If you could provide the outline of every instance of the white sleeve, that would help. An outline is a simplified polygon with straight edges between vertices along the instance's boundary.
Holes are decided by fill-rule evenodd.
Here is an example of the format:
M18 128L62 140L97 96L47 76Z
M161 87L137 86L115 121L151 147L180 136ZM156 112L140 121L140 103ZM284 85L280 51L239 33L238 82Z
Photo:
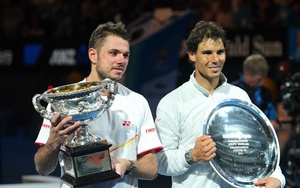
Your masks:
M158 136L151 111L147 101L144 99L142 107L141 111L145 111L144 112L141 117L141 123L140 136L138 146L138 155L139 155L151 150L155 150L157 152L161 151L163 147Z
M50 120L44 118L42 123L41 128L37 137L36 142L35 140L35 145L38 147L45 145L47 141L50 134L50 130L51 124ZM47 110L50 110L50 105L47 105Z
M179 129L180 124L178 121L178 114L177 112L178 108L174 101L168 101L164 99L160 101L160 102L157 108L157 117L155 121L158 132L162 143L164 148L161 152L157 153L157 158L159 170L158 170L160 174L168 176L174 176L184 174L191 166L185 161L184 154L186 151L178 148L181 137L180 128Z
M281 169L278 165L275 170L271 175L270 177L273 177L279 179L279 180L281 183L281 188L285 188L284 187L286 183L286 180L283 174L282 173Z
M40 130L36 140L35 143L38 147L41 146L45 145L48 139L50 132L50 128L51 124L49 120L45 119L44 119Z

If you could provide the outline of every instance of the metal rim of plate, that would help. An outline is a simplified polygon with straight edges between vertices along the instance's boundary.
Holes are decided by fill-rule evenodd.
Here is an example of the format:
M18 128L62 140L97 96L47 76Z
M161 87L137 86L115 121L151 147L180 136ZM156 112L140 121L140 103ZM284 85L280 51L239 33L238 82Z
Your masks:
M258 107L248 102L237 99L223 99L210 106L203 119L203 135L211 135L217 146L216 157L210 161L210 164L216 173L225 181L229 184L235 187L254 187L253 182L254 181L260 178L266 177L271 175L279 164L280 153L279 150L279 145L276 133L270 121Z

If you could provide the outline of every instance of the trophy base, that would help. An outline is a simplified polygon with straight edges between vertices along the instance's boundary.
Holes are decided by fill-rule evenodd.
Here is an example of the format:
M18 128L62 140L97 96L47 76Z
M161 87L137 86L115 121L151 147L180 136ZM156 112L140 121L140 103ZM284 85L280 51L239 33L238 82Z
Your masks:
M103 172L91 175L85 177L81 177L75 178L67 174L64 174L61 178L62 181L69 186L73 188L77 188L82 186L89 185L96 183L107 181L115 179L120 178L120 175L113 171L106 171L108 172Z
M65 149L61 151L63 152L70 156L76 156L83 155L89 153L90 153L101 150L105 150L111 147L111 144L109 144L108 145L107 140L100 140L102 141L93 142L84 144L84 145L76 145L71 144L69 145L65 145Z
M96 183L115 179L120 178L120 175L115 172L112 168L110 155L109 150L112 144L107 144L106 140L95 142L91 143L81 146L72 147L68 146L61 150L65 167L65 173L61 179L64 183L71 187L78 187Z

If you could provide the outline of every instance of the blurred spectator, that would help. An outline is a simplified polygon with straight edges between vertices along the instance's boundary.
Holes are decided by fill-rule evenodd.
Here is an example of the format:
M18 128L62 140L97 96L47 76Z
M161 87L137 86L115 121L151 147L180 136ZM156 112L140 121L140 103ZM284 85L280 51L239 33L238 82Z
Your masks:
M294 25L296 16L295 17L295 12L293 11L293 7L291 5L293 1L294 0L275 0L275 2L277 5L277 10L278 20L281 26L284 27L292 27Z
M233 18L233 13L231 8L231 4L226 1L220 0L218 1L217 10L215 21L219 24L219 25L225 29L228 29L233 28L233 23L234 25Z
M252 13L253 11L252 21L251 19L254 28L258 28L262 29L266 28L268 29L278 26L277 19L277 12L273 10L276 10L276 6L273 1L274 0L254 0L253 2Z
M243 73L240 78L232 83L232 84L242 88L247 92L251 100L255 105L259 107L262 112L268 117L275 129L278 129L277 116L276 109L272 100L272 94L269 89L263 86L263 82L268 75L269 67L267 60L263 56L259 54L252 54L245 59L243 63Z
M24 8L21 2L12 1L8 0L5 0L0 3L0 4L2 8L0 10L0 17L1 29L0 29L3 36L13 37L18 35L23 23L25 22L26 18L26 16L24 14Z
M234 26L237 28L245 28L249 29L252 28L251 17L251 9L250 2L247 0L232 0L233 21Z

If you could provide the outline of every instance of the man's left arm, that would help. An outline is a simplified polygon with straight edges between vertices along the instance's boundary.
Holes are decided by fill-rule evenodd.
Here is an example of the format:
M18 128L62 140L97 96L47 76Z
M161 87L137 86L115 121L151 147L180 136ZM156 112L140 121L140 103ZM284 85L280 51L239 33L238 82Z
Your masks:
M158 174L158 169L155 152L153 149L151 152L139 156L137 161L134 161L136 166L134 173L132 173L132 177L145 180L152 180L156 178Z
M279 166L277 166L277 167L273 173L272 173L270 177L263 178L258 180L254 182L254 185L259 186L265 186L267 188L283 188L285 186L286 182L284 175L283 175L281 170Z
M158 173L157 161L156 160L155 150L153 150L149 152L138 156L138 160L134 161L127 159L116 157L111 157L112 162L114 165L115 171L122 177L126 174L128 174L134 178L146 180L152 180L157 177Z

